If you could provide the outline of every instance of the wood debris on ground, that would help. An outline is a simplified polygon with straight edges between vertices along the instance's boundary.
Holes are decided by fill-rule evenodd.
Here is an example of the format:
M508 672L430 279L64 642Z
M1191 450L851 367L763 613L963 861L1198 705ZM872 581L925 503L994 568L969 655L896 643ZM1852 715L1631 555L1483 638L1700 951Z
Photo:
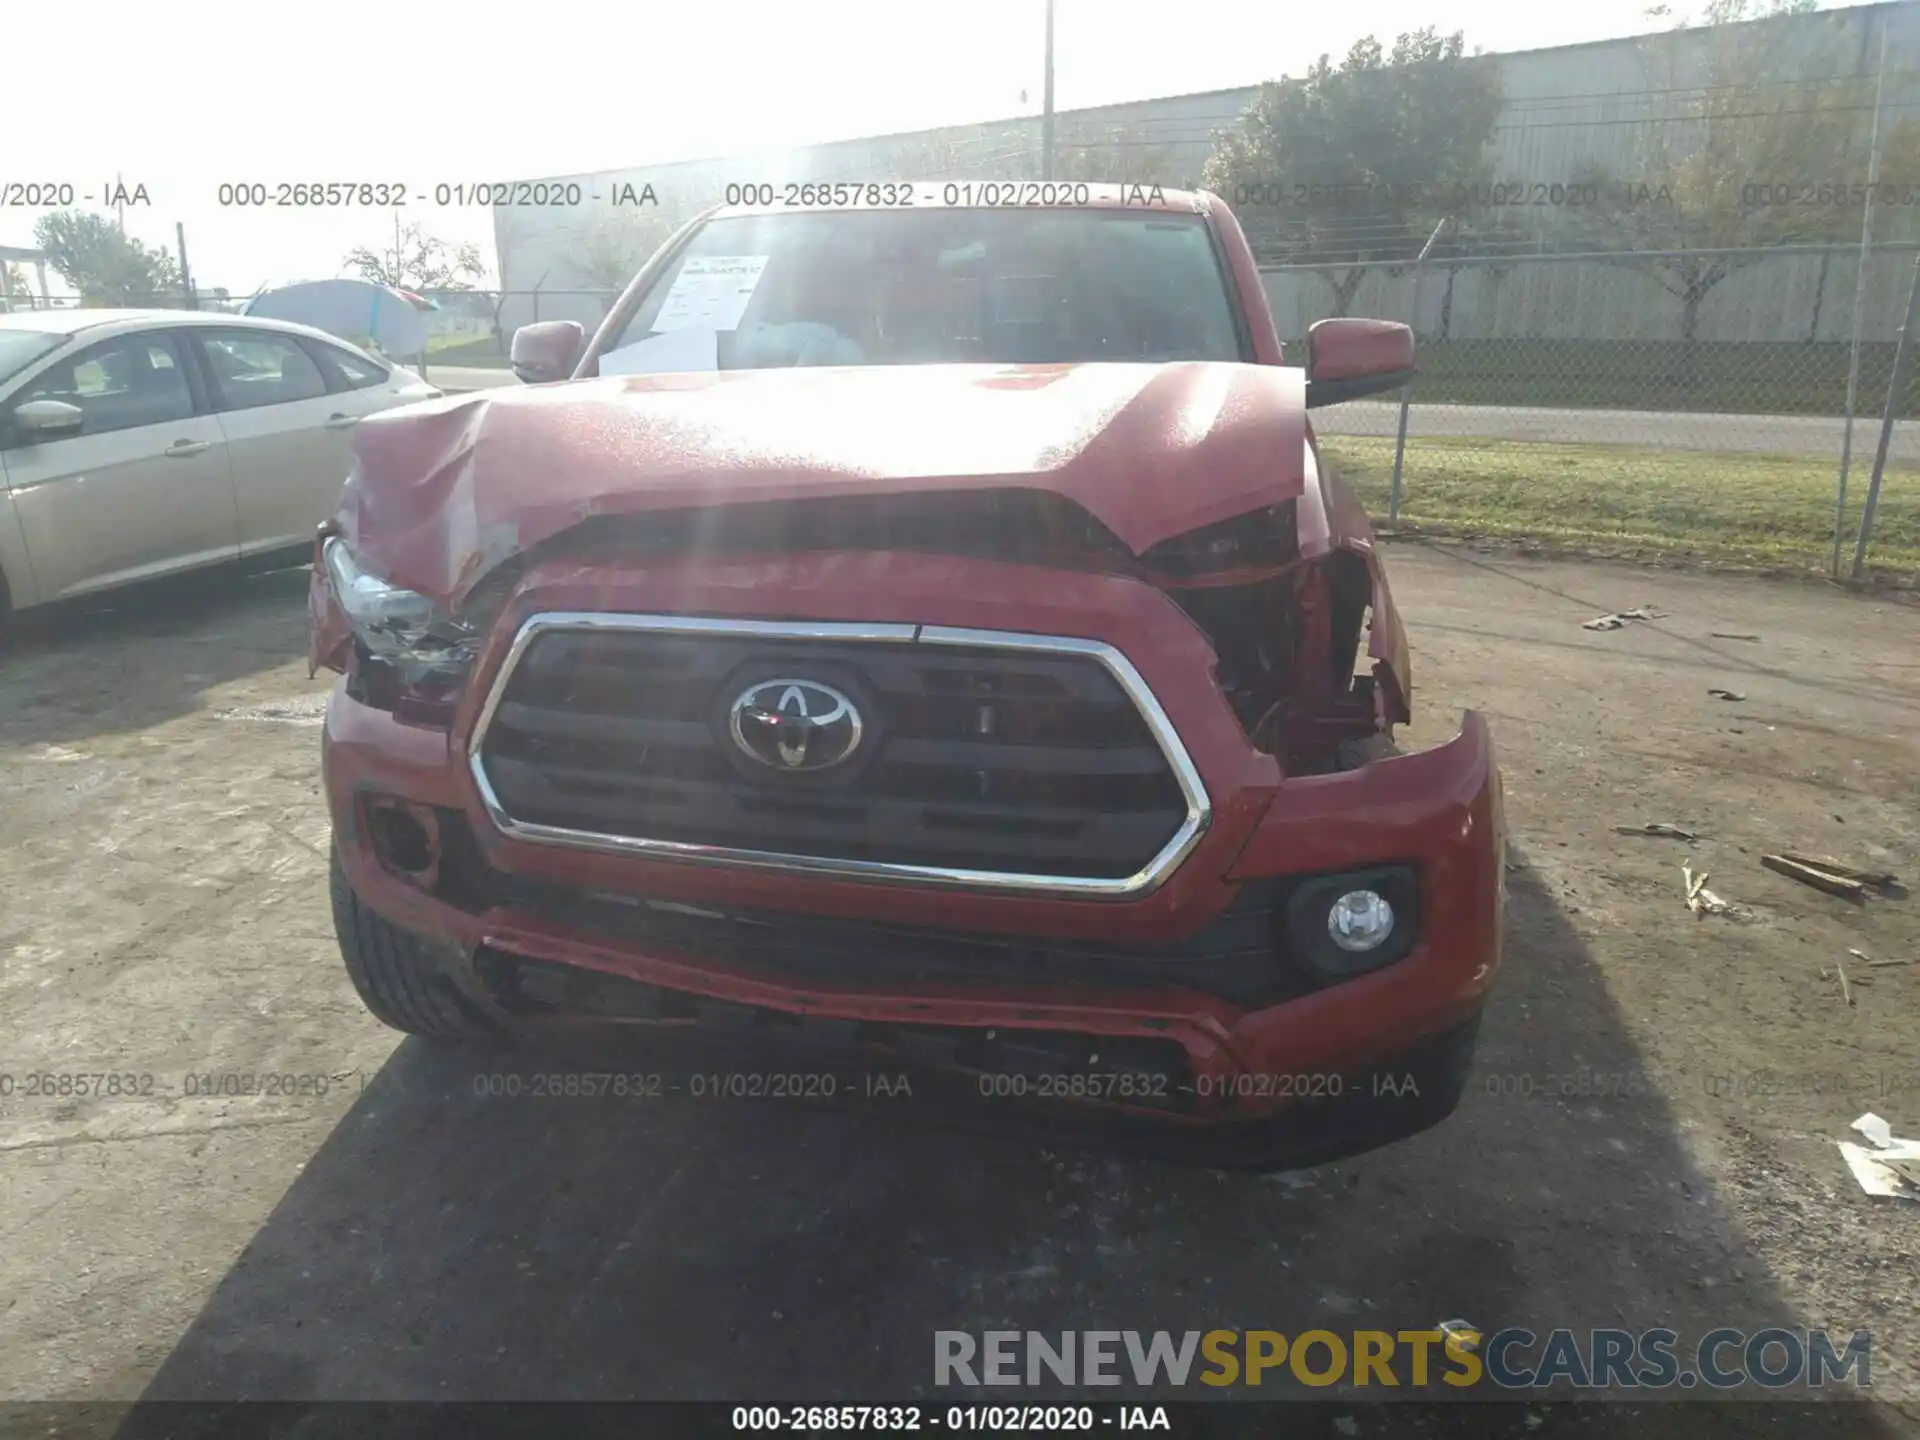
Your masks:
M1838 964L1832 969L1821 969L1820 978L1824 981L1837 978L1842 999L1847 1006L1854 1006L1853 992L1853 986L1871 984L1871 977L1849 977L1843 965Z
M1617 825L1613 827L1614 833L1625 835L1666 837L1680 839L1691 843L1697 839L1697 835L1678 826L1665 822L1646 822L1639 825Z
M1841 898L1863 900L1870 891L1896 895L1901 890L1898 878L1890 872L1868 870L1829 856L1808 855L1785 850L1761 855L1760 862L1764 867L1804 884Z
M1698 917L1729 912L1731 905L1706 887L1706 881L1710 878L1709 872L1703 871L1696 875L1688 864L1683 863L1682 870L1686 888L1686 905Z

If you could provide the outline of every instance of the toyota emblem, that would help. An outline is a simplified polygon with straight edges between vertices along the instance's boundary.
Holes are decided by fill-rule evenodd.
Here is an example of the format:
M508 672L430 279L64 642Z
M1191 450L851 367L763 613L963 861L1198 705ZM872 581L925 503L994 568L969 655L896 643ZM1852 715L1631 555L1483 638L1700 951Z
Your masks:
M730 731L734 744L748 757L772 768L790 772L820 771L839 765L852 756L862 739L862 718L852 700L840 690L817 681L781 678L757 681L735 697L730 708Z

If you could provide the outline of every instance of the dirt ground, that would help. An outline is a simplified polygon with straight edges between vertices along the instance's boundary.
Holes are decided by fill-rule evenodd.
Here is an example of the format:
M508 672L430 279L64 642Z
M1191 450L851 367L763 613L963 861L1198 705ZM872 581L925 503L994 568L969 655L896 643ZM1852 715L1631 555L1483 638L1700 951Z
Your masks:
M325 902L328 828L316 777L320 681L303 674L303 573L227 580L56 623L0 660L0 1071L17 1078L0 1115L0 1398L897 1398L929 1392L934 1329L1425 1328L1452 1316L1495 1328L1787 1326L1873 1331L1873 1390L1896 1406L1818 1433L1903 1433L1920 1414L1920 1206L1862 1196L1834 1146L1868 1108L1920 1137L1920 966L1870 968L1854 957L1920 959L1920 896L1850 905L1761 869L1767 847L1840 854L1916 879L1920 868L1920 610L1805 585L1537 561L1434 545L1394 544L1389 566L1415 644L1416 746L1445 737L1468 706L1492 717L1514 831L1508 952L1469 1098L1449 1122L1400 1146L1312 1172L1257 1179L1151 1165L958 1130L895 1099L856 1112L783 1103L482 1098L477 1075L620 1067L638 1041L583 1057L553 1043L492 1056L404 1042L361 1011L338 961ZM202 1075L311 1075L324 1095L208 1097ZM130 1074L136 1097L26 1096L26 1075ZM1696 921L1681 900L1684 859L1738 912ZM1817 1433L1750 1408L1728 1429L1685 1422L1684 1433ZM1593 633L1581 621L1645 602L1668 617ZM1696 845L1612 830L1662 820L1702 833ZM1839 961L1855 980L1851 1007L1821 971ZM1561 1098L1559 1078L1584 1075L1605 1093Z

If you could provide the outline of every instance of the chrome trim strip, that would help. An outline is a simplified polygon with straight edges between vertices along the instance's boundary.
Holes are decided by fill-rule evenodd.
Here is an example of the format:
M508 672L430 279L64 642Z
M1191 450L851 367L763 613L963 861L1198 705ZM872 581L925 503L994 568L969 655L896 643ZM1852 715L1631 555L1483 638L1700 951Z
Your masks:
M492 823L510 839L570 848L785 873L1086 899L1135 899L1151 893L1193 852L1211 823L1212 809L1204 782L1168 716L1139 672L1116 647L1091 639L907 624L760 621L667 615L543 611L528 618L516 634L481 709L468 744L468 766ZM1111 878L1037 875L784 854L606 834L516 821L505 811L486 774L479 752L511 678L530 644L544 633L569 630L658 632L891 643L913 642L957 648L1075 654L1093 657L1112 675L1146 722L1187 802L1187 816L1160 852L1131 877Z

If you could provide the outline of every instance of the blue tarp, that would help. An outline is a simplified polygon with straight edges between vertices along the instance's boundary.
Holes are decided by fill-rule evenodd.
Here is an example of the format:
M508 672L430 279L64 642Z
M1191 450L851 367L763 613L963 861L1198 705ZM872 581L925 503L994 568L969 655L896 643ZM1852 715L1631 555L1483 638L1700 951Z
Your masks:
M426 347L427 317L394 288L356 279L336 279L297 283L268 291L252 298L241 313L309 325L357 343L371 342L387 355L409 357L422 354Z

